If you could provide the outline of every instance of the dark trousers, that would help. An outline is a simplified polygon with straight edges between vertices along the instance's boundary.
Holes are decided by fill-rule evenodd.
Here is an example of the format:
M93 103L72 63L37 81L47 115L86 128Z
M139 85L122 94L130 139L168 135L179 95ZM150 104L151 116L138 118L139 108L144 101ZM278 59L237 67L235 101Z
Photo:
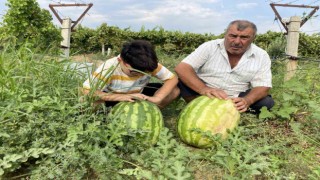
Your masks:
M274 105L274 100L273 100L271 95L269 95L259 100L250 106L248 112L256 114L260 113L260 109L265 106L269 111ZM181 82L183 81L179 80L178 86L180 90L180 96L184 97L193 96L199 96L200 94L194 91L183 83ZM241 92L239 95L239 97L243 97L247 95L250 91L251 89L248 90L244 92Z

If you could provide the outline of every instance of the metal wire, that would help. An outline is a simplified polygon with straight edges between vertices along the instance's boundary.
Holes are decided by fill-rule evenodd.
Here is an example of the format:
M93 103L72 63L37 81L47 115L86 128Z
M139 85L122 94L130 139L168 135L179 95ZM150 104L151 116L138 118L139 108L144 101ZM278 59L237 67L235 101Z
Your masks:
M303 61L316 62L320 62L320 59L316 58L305 57L301 56L293 56L283 53L282 55L274 57L271 57L271 60L274 61L281 61L292 60Z

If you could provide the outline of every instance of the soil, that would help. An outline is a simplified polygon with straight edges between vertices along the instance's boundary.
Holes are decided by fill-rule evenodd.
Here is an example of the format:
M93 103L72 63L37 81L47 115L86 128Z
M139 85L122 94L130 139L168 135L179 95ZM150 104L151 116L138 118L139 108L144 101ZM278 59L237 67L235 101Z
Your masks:
M94 54L84 54L80 55L70 56L70 59L75 62L82 62L93 63L94 65L94 67L97 67L100 66L103 62L104 64L104 60L100 60L96 58Z

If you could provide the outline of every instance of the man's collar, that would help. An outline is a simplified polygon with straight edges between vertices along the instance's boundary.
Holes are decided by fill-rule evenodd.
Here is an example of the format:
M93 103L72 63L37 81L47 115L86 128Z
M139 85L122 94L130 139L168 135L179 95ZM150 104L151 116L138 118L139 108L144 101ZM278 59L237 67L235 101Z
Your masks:
M250 57L255 55L254 54L252 47L253 44L251 43L245 54L248 56L246 57Z

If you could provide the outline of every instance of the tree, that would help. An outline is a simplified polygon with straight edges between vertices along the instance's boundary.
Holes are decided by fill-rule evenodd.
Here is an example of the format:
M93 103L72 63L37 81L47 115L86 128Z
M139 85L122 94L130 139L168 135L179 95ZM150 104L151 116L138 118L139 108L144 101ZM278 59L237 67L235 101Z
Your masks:
M96 39L94 38L97 33L96 34L96 30L78 25L76 31L71 34L71 49L72 53L89 53L96 52L99 48L99 44L98 44Z
M52 22L52 18L48 10L41 9L37 1L35 0L8 0L6 4L9 8L3 19L3 33L7 36L12 36L16 38L18 46L26 42L30 43L35 47L40 48L41 51L51 46L52 47L59 48L62 38L59 29L54 26Z
M107 24L106 23L102 23L97 29L97 33L95 37L94 37L100 44L102 48L102 55L104 55L106 45L110 47L117 47L121 46L122 42L122 32L123 32L120 28L113 26L107 26Z
M102 55L105 55L105 44L107 43L108 39L108 28L107 23L102 23L104 24L100 24L102 25L98 27L97 32L97 37L98 41L100 44L102 48L101 51L102 49Z

